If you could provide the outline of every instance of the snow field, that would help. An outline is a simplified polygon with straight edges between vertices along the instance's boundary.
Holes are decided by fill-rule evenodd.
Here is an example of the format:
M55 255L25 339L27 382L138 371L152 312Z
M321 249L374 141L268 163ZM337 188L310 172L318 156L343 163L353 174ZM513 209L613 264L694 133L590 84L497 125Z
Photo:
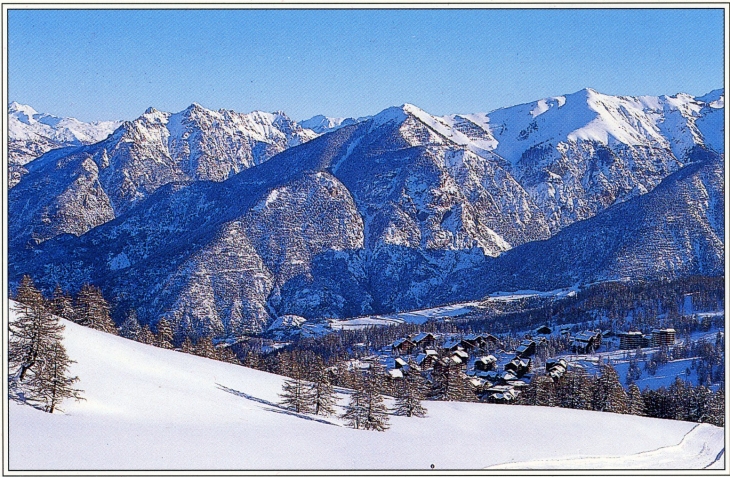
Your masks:
M595 468L651 467L670 458L673 468L698 468L710 464L723 449L723 430L709 425L567 409L447 402L425 402L429 415L423 419L390 416L391 428L383 433L345 428L337 417L322 418L292 413L277 406L284 377L145 345L66 322L64 346L75 363L71 367L86 400L64 402L65 413L48 414L11 401L9 411L9 470L110 470L375 469L449 469L478 469L506 463L522 469L540 462L540 467ZM344 389L339 405L347 404Z

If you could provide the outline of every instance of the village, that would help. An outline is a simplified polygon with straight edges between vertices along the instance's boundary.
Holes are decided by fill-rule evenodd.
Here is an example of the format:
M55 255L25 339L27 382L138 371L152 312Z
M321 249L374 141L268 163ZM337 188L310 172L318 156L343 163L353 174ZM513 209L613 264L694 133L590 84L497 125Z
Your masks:
M570 367L584 367L574 358L593 354L600 350L613 347L618 343L618 349L626 351L650 347L674 346L676 334L674 329L654 329L649 335L634 331L619 333L597 330L583 330L571 335L570 327L554 328L544 325L525 335L515 347L505 346L514 340L503 340L489 333L459 335L449 334L441 335L425 332L397 339L388 347L384 347L378 355L362 358L359 362L377 361L384 365L390 378L394 381L404 378L409 373L418 372L428 376L444 367L456 367L466 378L476 398L484 402L507 403L514 401L536 374L542 374L556 381L560 380ZM570 345L570 354L565 353L557 356L547 356L537 352L547 343L549 338L557 336L568 338Z

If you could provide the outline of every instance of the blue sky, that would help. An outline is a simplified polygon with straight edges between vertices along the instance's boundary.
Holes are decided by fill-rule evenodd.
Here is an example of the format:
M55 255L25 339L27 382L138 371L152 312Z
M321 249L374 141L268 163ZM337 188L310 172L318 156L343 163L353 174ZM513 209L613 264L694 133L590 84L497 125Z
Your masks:
M318 114L333 116L365 116L393 105L412 103L435 115L485 111L590 87L608 94L653 95L683 92L699 95L723 86L723 11L719 9L541 10L442 10L9 10L8 15L8 72L9 100L32 105L36 110L83 120L134 119L150 106L166 111L179 112L194 101L212 109L283 111L297 121Z

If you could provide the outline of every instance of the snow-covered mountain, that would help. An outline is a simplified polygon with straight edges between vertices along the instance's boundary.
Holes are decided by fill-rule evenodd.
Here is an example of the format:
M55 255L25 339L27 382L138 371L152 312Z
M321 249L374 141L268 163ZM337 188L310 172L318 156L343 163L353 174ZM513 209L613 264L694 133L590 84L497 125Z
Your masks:
M66 400L61 406L66 412L45 413L15 402L9 402L8 468L12 471L139 471L195 469L202 471L281 470L357 470L395 469L427 472L450 469L482 469L488 467L586 469L722 469L725 463L723 429L711 425L571 409L438 401L423 402L428 411L427 418L390 416L390 428L385 433L347 428L337 416L319 417L294 413L278 405L284 377L243 367L141 344L65 321L64 344L73 363L68 372L80 379L76 386L83 390L83 401ZM348 402L350 390L339 389L338 415ZM423 436L448 436L448 446L442 439Z
M299 125L304 128L312 130L318 134L322 134L333 131L342 127L351 125L357 122L369 119L369 117L356 119L352 118L347 118L329 117L322 115L317 115L313 117L299 122Z
M63 233L81 234L114 218L165 184L204 180L221 181L242 170L262 162L282 151L316 137L314 132L302 128L282 113L255 112L244 114L223 110L215 112L194 104L184 111L174 114L161 112L151 108L136 120L125 122L103 141L87 146L53 151L25 166L30 173L11 193L11 199L33 194L34 201L23 204L23 209L15 214L13 238L20 241L42 241Z
M145 322L168 316L180 333L228 335L263 331L276 317L291 314L314 320L417 308L476 298L501 288L555 288L601 279L723 273L724 154L722 150L724 91L717 91L698 99L682 95L654 98L613 97L588 90L483 114L436 117L412 105L389 108L372 117L319 136L279 115L212 112L195 105L175 115L150 110L134 122L126 123L105 141L70 152L54 151L29 164L29 175L9 193L11 284L28 272L46 288L61 283L74 290L86 282L97 283L114 302L120 315L133 306Z
M34 159L53 149L64 147L90 144L103 140L120 125L122 121L104 121L88 123L80 121L74 118L62 118L43 113L39 113L30 106L12 102L8 108L8 145L9 155L8 159L10 167L9 176L9 187L13 187L27 171L23 166Z

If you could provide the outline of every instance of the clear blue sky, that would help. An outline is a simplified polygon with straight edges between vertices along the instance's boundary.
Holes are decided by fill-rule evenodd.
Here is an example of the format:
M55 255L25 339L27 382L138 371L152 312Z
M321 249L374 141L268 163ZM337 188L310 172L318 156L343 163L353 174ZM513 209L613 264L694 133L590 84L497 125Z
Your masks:
M458 10L12 10L8 11L9 100L32 105L36 110L83 120L134 119L150 106L166 111L179 112L194 101L210 109L231 109L241 112L282 110L299 121L320 113L335 117L372 115L389 106L410 102L434 114L477 112L572 92L588 86L607 94L654 95L682 92L699 95L723 86L723 11L719 9L543 10Z

